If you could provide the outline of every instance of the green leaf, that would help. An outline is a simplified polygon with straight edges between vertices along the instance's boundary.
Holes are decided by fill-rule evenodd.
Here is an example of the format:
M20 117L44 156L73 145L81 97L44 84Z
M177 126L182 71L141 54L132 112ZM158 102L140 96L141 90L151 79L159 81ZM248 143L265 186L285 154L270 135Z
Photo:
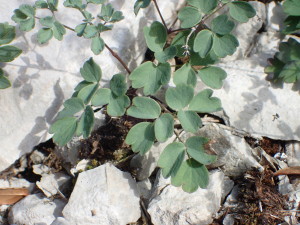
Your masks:
M186 45L186 40L191 31L189 30L185 30L176 35L171 44L171 46L175 46L177 48L177 52L176 56L179 57L183 57L185 49L184 50L183 46ZM189 48L189 49L187 50L192 51L192 48L195 36L195 33L192 33L191 37L190 37L188 42Z
M47 0L48 4L49 5L53 5L51 6L50 10L51 8L52 11L56 11L58 10L52 10L51 7L52 8L55 8L53 7L57 8L58 6L58 0Z
M156 21L151 24L150 29L149 27L145 27L144 26L143 31L146 41L147 45L150 50L154 52L159 52L163 50L163 46L164 47L167 40L167 31L163 24L157 21Z
M219 60L218 56L215 53L213 47L206 57L202 58L200 57L199 53L191 52L189 63L192 65L197 66L206 66L214 64L216 64Z
M192 68L191 68L190 64L186 63L181 68L176 71L175 72L173 76L173 81L175 85L177 85L182 82L188 85L192 85L194 87L196 86L197 80L196 74Z
M99 32L100 32L100 33L105 31L112 30L113 29L113 25L104 25L100 23L99 23L97 27Z
M156 93L161 87L163 84L167 84L169 82L171 75L171 68L169 63L161 63L157 66L151 62L149 61L147 62L142 64L137 68L130 74L129 79L132 80L132 87L135 88L139 88L144 87L143 91L145 95L152 95Z
M8 78L4 76L4 73L2 69L0 67L0 89L5 89L11 86L11 84Z
M87 0L87 3L100 4L104 4L105 2L105 0Z
M168 138L172 136L174 127L174 119L172 115L168 113L164 113L155 121L155 125L154 126L156 139L160 142L163 142L167 141Z
M127 90L126 78L125 75L121 74L115 74L112 78L110 82L110 88L113 93L117 96L120 96L125 94Z
M222 68L218 67L210 66L212 67L205 67L199 70L198 71L199 76L204 83L208 86L214 89L218 89L221 88L223 84L223 80L227 77L227 73Z
M216 162L218 156L214 155L207 154L204 148L204 144L208 143L210 140L211 139L204 137L194 136L187 139L186 144L188 154L194 159L200 163L206 165Z
M161 109L158 103L154 100L150 98L146 97L135 97L133 100L133 104L127 111L127 115L138 118L145 119L154 119L158 118L161 112Z
M40 19L40 23L44 26L48 26L46 27L51 28L53 27L53 22L54 24L55 20L54 16L47 16L45 17Z
M89 60L84 63L83 68L80 68L80 72L82 76L86 81L91 82L99 82L102 76L102 72L101 69L98 64L95 63L92 57Z
M82 4L82 0L67 0L64 2L64 6L67 7L79 8L81 9Z
M78 125L78 130L77 128L76 136L78 137L83 134L83 138L85 139L88 138L91 132L92 127L94 123L94 112L91 106L89 105L87 106L86 107L85 111L83 114Z
M265 68L264 72L268 74L274 74L274 79L275 83L279 78L279 75L281 71L285 65L285 63L281 61L275 56L273 57L275 58L270 60L272 65Z
M85 81L81 81L74 89L75 91L79 91L83 88L91 84L93 84L93 82L88 82L84 80Z
M289 16L285 19L284 23L288 26L282 30L282 33L285 34L291 34L295 32L300 29L300 16Z
M142 155L143 155L148 151L149 151L155 140L154 126L152 123L146 122L143 122L139 123L133 127L132 127L127 136L125 140L125 144L132 145L132 150L135 152L139 152L141 156Z
M111 92L111 96L110 101L107 107L107 113L111 116L123 116L126 110L126 108L130 106L130 101L129 97L125 95L119 96L119 97L115 95Z
M92 84L85 87L80 90L78 94L78 97L81 98L86 105L88 104L98 89L99 85L97 82L96 84Z
M197 35L194 42L194 51L199 53L200 57L202 58L206 57L208 53L209 53L213 45L213 35L211 31L207 30L201 30Z
M32 6L36 9L43 9L48 8L48 5L46 1L36 1L34 5Z
M212 12L217 6L218 4L218 0L187 0L188 4L189 4L199 9L201 9L201 10L204 14L208 14Z
M39 30L38 35L37 41L41 44L48 42L53 36L53 32L52 29L48 28L43 28Z
M224 35L229 33L234 29L235 25L235 24L231 19L230 21L228 15L224 14L222 15L220 15L213 19L211 23L211 28L212 32L213 32L220 35Z
M158 166L162 168L162 174L164 178L167 178L171 176L174 177L177 173L181 166L184 159L185 153L185 147L183 143L179 142L174 142L166 146L166 147L161 154L161 155L158 161Z
M219 99L216 97L211 97L213 93L214 92L210 89L205 89L196 95L190 104L189 109L190 110L202 113L207 113L214 112L222 110L221 103L220 99Z
M234 1L230 3L229 8L229 12L231 17L236 20L240 22L248 22L248 20L256 15L256 12L253 6L247 2L239 1Z
M20 21L20 25L19 29L22 31L28 31L32 30L35 26L35 18L31 18L31 17L25 20Z
M82 13L86 20L84 21L92 21L92 14L85 10L86 11L82 11L84 12Z
M283 77L284 82L289 83L293 83L300 79L300 61L290 61L285 65L279 75L279 78L281 78Z
M54 135L52 138L55 143L59 144L59 146L63 146L69 142L75 133L77 128L77 118L75 117L65 117L65 118L57 120L51 127L49 133L54 134Z
M102 5L101 11L101 15L99 16L98 17L106 22L110 22L109 21L112 16L114 12L114 9L111 4L106 4L108 5Z
M300 4L299 0L287 0L285 1L284 1L283 5L284 9L284 13L288 14L289 15L296 16L300 16Z
M65 107L60 113L58 118L56 119L61 119L61 118L69 116L81 111L82 110L84 109L84 103L82 99L75 97L76 98L72 98L65 101L63 105Z
M178 113L178 119L179 119L182 126L185 131L189 132L194 133L198 131L200 126L202 125L202 123L201 119L198 114L193 111L187 110L189 111L185 111L181 110Z
M84 30L83 36L86 38L90 38L94 37L98 34L98 30L97 26L93 25L88 25L90 26L87 26Z
M99 36L97 36L93 38L92 39L91 49L95 55L97 55L101 53L104 49L105 45L104 40Z
M75 31L77 34L77 36L81 37L84 33L85 28L87 27L87 23L83 23L78 25L77 25L75 29Z
M239 43L237 39L234 35L230 34L227 34L223 36L214 35L213 46L214 52L215 50L216 55L222 58L227 56L228 55L232 55L236 50L236 49L239 45Z
M32 6L24 4L25 5L21 5L19 8L22 13L29 17L34 17L36 12L35 11L35 10Z
M53 30L53 34L56 39L60 41L63 39L63 35L67 34L66 33L66 30L62 24L60 22L56 21L54 23Z
M118 11L114 12L114 13L111 18L110 21L111 22L113 23L118 22L124 19L123 13L121 11Z
M197 9L192 7L185 7L179 11L178 15L178 19L182 21L181 28L190 28L196 25L202 20L202 16L201 12Z
M179 170L176 176L171 178L171 184L175 186L179 186L183 185L182 188L185 191L189 193L195 192L198 188L199 185L202 188L206 188L209 182L209 174L207 169L204 165L199 163L193 159L189 159L185 161L184 161Z
M0 46L5 44L9 44L16 36L16 34L15 27L13 26L9 26L11 25L6 26L5 24L1 23L0 24Z
M162 63L167 62L167 60L171 59L175 57L177 53L177 48L175 46L171 46L167 48L163 51L159 52L155 52L155 57L158 61Z
M21 21L26 19L28 16L25 14L20 11L22 10L17 9L15 10L14 11L14 15L12 16L12 20L16 22L16 23L20 23Z
M0 62L10 62L12 61L22 53L22 50L14 46L9 45L5 45L7 46L0 47Z
M300 43L299 43L294 39L289 37L288 42L284 42L280 43L279 47L279 51L281 52L277 52L275 55L279 60L285 63L287 63L290 61L296 60L300 60Z
M148 7L151 1L152 0L137 0L134 5L134 11L135 15L137 15L140 9L140 8L144 8Z
M190 85L188 85L184 83L180 83L175 87L177 88L169 88L166 92L166 101L169 107L170 107L173 109L179 110L185 108L192 100L194 96L194 88Z
M105 105L109 103L111 98L111 90L107 88L103 88L99 89L92 99L92 105L97 106Z

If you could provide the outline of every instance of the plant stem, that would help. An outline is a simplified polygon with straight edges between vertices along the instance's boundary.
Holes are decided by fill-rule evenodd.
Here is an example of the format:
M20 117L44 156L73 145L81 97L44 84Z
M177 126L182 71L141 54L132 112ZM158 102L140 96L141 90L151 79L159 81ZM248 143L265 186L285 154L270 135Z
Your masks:
M164 25L167 31L168 31L167 25L166 24L159 9L158 5L156 0L153 0L154 3L157 10Z
M112 49L107 46L107 44L105 44L105 46L111 53L117 60L118 58L118 60L123 66L130 75L131 73L131 72L124 62L123 61L118 55L118 54L113 51Z
M202 23L203 23L209 18L221 9L226 5L229 3L227 3L223 5L218 9L213 12L207 17L203 20L202 19Z
M174 129L173 131L179 141L183 143L183 142L176 131Z

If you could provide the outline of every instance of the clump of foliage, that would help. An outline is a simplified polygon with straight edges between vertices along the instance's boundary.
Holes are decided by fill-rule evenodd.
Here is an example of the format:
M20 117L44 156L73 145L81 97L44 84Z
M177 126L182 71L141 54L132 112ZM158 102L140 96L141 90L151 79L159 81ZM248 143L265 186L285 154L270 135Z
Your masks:
M143 155L148 152L155 141L165 142L175 134L178 141L170 144L165 148L158 162L165 178L171 177L172 185L181 186L185 192L195 192L199 187L204 188L208 185L209 175L206 166L216 161L217 156L206 153L204 145L209 142L209 138L196 136L190 138L183 142L174 128L174 121L177 117L185 131L195 133L203 125L199 113L209 113L222 110L221 100L213 96L213 89L220 89L227 74L223 69L212 65L217 63L219 59L233 54L239 45L237 38L231 32L236 25L227 14L215 16L209 28L205 21L226 5L229 5L230 16L236 21L245 22L256 15L255 9L248 3L243 1L217 0L187 0L187 6L180 10L177 17L181 22L181 29L175 30L168 28L160 12L156 0L137 0L133 9L136 15L143 8L148 7L152 1L161 16L161 22L155 21L148 27L144 27L143 31L148 48L153 51L157 63L150 61L143 63L131 72L121 58L107 46L101 36L102 32L108 31L113 28L114 23L121 21L124 17L121 11L115 11L111 4L104 4L105 0L88 0L83 4L82 0L66 0L63 6L77 9L83 15L83 22L73 29L62 24L54 16L54 12L58 10L58 0L49 0L45 1L37 1L34 6L22 5L14 11L13 20L20 24L20 30L29 31L33 29L37 18L44 27L38 31L38 42L42 44L47 42L53 37L61 41L67 29L73 31L80 37L91 39L91 48L94 54L100 54L105 47L117 58L127 71L132 82L131 93L135 93L136 89L143 88L144 97L135 95L131 102L127 93L126 74L114 74L107 88L99 88L102 75L102 70L94 61L92 57L86 61L80 71L84 80L77 85L71 99L64 101L64 108L60 113L58 118L49 131L54 134L53 141L61 146L67 144L74 135L86 138L90 135L94 120L94 108L107 106L107 112L110 116L119 117L125 114L129 116L141 119L154 120L154 122L141 122L132 127L125 140L126 144L131 145L133 151ZM165 97L166 106L162 114L162 107L153 96L171 79L171 66L168 60L180 56L190 54L189 61L174 73L173 80L176 87L167 89ZM98 16L100 23L93 23L95 17L85 9L88 4L101 4L101 10ZM36 9L50 9L53 15L40 18L35 17ZM196 94L194 90L197 82L197 74L208 88ZM178 33L169 47L166 46L167 36L174 32ZM197 71L193 66L204 66ZM81 116L73 116L81 112Z

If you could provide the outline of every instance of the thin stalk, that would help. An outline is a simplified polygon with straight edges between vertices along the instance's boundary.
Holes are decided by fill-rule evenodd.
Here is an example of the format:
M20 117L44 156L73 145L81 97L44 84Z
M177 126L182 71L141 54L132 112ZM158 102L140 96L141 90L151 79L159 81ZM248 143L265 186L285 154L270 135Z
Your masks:
M176 32L177 32L185 30L189 30L191 29L182 28L178 29L169 31L169 34Z
M118 60L123 66L130 75L131 73L131 72L124 62L123 61L118 55L118 54L114 52L110 47L109 49L109 45L108 47L106 43L105 46L111 53L117 60L118 58Z
M183 143L183 142L176 131L174 129L173 131L179 141Z
M168 28L164 20L160 11L156 0L153 0L154 3L157 10L164 25L167 31L168 31Z
M224 6L228 4L229 3L227 3L223 5L218 9L213 12L207 17L203 20L201 22L203 23L209 18L221 9L225 7Z
M178 19L178 15L168 30L168 33L171 33L172 31L173 26L175 25Z

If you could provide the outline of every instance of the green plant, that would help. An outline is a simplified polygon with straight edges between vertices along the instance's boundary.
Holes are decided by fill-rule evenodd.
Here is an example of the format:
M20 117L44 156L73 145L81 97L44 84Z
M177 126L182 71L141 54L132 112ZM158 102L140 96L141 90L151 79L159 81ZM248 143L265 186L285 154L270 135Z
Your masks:
M8 44L13 41L16 36L16 32L15 27L10 25L7 23L0 23L0 46L3 45ZM22 50L17 47L11 45L8 45L0 47L0 62L10 62L12 61L22 53ZM4 77L4 72L2 68L0 68L0 89L5 89L11 86L11 84L9 80L5 75Z
M281 79L287 83L293 83L300 79L300 43L293 38L289 38L287 42L280 43L279 48L279 52L275 53L274 57L268 60L271 65L265 68L265 73L273 75L272 79L276 82ZM284 12L289 15L284 22L287 27L282 30L282 34L292 34L296 32L296 31L300 29L300 1L294 0L286 0L283 4Z
M143 32L149 49L154 52L157 63L150 61L144 63L131 72L118 55L109 48L101 37L101 33L112 29L114 23L124 19L122 12L117 11L109 4L104 4L104 0L88 0L85 5L79 0L66 0L63 6L77 9L83 16L83 22L73 29L64 25L55 19L54 12L58 10L58 0L48 0L46 1L37 1L34 6L22 5L14 11L13 20L20 24L20 30L29 31L35 26L35 20L39 19L43 27L38 33L38 42L42 44L48 41L53 37L61 41L67 29L75 32L78 36L91 39L91 49L96 54L100 54L105 47L116 57L128 72L132 85L128 92L126 81L126 76L122 74L115 74L109 84L109 88L99 88L102 75L101 69L92 58L86 61L80 71L84 80L78 84L72 97L64 102L64 108L60 113L58 118L49 131L54 134L53 141L61 146L69 142L74 135L86 138L90 135L94 120L94 108L107 105L107 113L111 116L121 116L125 114L138 118L156 120L152 122L141 122L130 129L125 141L134 151L143 155L149 150L156 140L163 142L167 141L174 133L179 141L169 144L164 150L158 162L164 177L171 177L172 184L176 186L183 186L183 190L190 192L196 191L199 187L204 188L208 185L209 175L205 165L216 162L217 156L208 154L203 146L211 140L205 137L191 137L184 144L174 128L174 118L178 119L185 131L195 133L203 123L198 113L209 113L221 110L221 102L217 97L212 97L213 93L212 89L206 89L195 95L194 91L197 81L197 73L203 82L210 88L221 88L223 81L227 75L223 69L211 65L217 63L218 59L234 53L239 44L238 40L231 32L236 24L226 15L220 15L213 19L210 28L205 24L206 20L228 4L231 17L240 22L247 22L249 18L254 17L256 13L253 7L249 3L240 1L196 0L186 0L189 5L180 10L177 18L182 21L181 29L172 31L172 26L168 28L160 12L156 0L152 0L160 15L162 22L154 21L150 27L144 27ZM171 66L167 59L175 58L190 54L189 62L183 65L174 73L173 80L176 87L167 89L165 97L166 103L158 101L153 95L159 91L162 86L169 83L171 76ZM101 11L98 17L102 21L93 25L94 18L86 9L87 4L102 4ZM151 0L137 0L134 6L135 15L142 8L150 6ZM41 8L49 9L54 15L43 18L36 18L35 11ZM166 45L168 34L178 32L170 46ZM134 92L142 87L144 96L140 97ZM204 67L199 70L194 69L195 65ZM73 115L83 111L82 115L78 117ZM128 97L129 91L133 101Z

